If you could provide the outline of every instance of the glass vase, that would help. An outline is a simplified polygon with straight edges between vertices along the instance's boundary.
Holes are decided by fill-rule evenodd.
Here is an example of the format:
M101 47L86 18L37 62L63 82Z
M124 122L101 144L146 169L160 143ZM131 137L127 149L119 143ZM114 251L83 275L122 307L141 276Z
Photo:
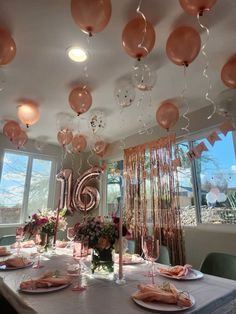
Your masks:
M93 274L97 273L102 275L102 274L106 275L107 274L112 274L114 271L113 251L113 248L111 247L107 249L94 248L92 251L91 262L91 268L92 274Z

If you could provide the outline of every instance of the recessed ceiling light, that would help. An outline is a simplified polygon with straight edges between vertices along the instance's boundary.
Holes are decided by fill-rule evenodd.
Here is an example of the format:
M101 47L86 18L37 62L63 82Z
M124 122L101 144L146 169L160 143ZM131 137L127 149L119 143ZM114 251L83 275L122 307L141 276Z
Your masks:
M72 61L77 62L82 62L86 61L88 56L87 55L86 51L79 47L71 47L67 49L67 52L68 56Z

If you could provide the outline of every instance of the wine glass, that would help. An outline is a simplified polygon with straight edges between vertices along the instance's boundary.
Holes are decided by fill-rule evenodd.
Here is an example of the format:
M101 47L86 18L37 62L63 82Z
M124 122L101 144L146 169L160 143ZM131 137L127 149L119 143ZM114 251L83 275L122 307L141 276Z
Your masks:
M21 245L22 240L23 242L24 236L24 228L25 227L21 226L17 228L16 229L16 234L17 250L17 255L21 254L20 253Z
M48 235L46 234L45 233L44 238L43 240L40 234L36 234L35 239L35 244L36 246L38 259L37 257L37 263L31 268L38 269L44 267L40 262L41 258L41 255L44 251L45 247L47 244L47 239Z
M70 242L69 241L68 247L71 248L76 235L74 228L75 227L68 227L67 230L67 237Z
M150 261L151 263L151 272L152 284L154 284L154 278L155 274L154 269L154 263L159 257L160 253L159 240L158 240L153 236L143 236L142 239L142 249L146 260Z

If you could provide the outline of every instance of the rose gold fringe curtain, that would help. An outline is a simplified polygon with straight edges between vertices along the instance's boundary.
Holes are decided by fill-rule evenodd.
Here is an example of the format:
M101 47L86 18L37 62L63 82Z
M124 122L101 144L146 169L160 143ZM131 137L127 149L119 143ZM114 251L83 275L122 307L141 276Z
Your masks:
M153 142L127 149L124 151L124 155L126 190L125 203L126 213L125 213L128 224L133 231L137 246L137 252L141 253L141 236L151 231L160 239L160 243L167 246L169 248L172 265L185 264L183 236L180 219L180 213L177 172L173 162L177 157L176 142L175 135L171 135Z

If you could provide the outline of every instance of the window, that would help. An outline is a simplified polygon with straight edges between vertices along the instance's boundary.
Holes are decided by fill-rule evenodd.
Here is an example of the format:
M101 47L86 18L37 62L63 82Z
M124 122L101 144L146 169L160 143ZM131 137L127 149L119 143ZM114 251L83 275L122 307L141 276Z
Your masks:
M35 156L32 154L23 153L6 150L4 153L1 172L0 191L0 224L18 224L23 222L26 220L27 216L42 208L51 208L53 205L53 185L55 174L55 164L53 159Z
M178 149L181 161L181 167L177 168L178 181L179 185L179 194L182 225L197 225L197 223L226 224L236 224L236 163L234 142L234 134L230 132L225 136L219 133L220 141L215 142L214 146L211 146L205 138L178 143ZM107 214L113 213L118 214L119 208L123 202L123 161L108 164L107 181ZM208 150L203 152L200 158L196 158L191 163L185 154L203 140ZM146 183L147 185L147 205L150 209L149 187L150 183L147 177ZM149 168L147 163L147 172Z
M123 160L119 161L113 162L108 163L107 168L107 193L106 191L107 198L106 196L107 202L107 215L109 216L114 215L119 216L119 212L122 205L123 207L123 192L124 194L123 188L124 190L123 181Z

